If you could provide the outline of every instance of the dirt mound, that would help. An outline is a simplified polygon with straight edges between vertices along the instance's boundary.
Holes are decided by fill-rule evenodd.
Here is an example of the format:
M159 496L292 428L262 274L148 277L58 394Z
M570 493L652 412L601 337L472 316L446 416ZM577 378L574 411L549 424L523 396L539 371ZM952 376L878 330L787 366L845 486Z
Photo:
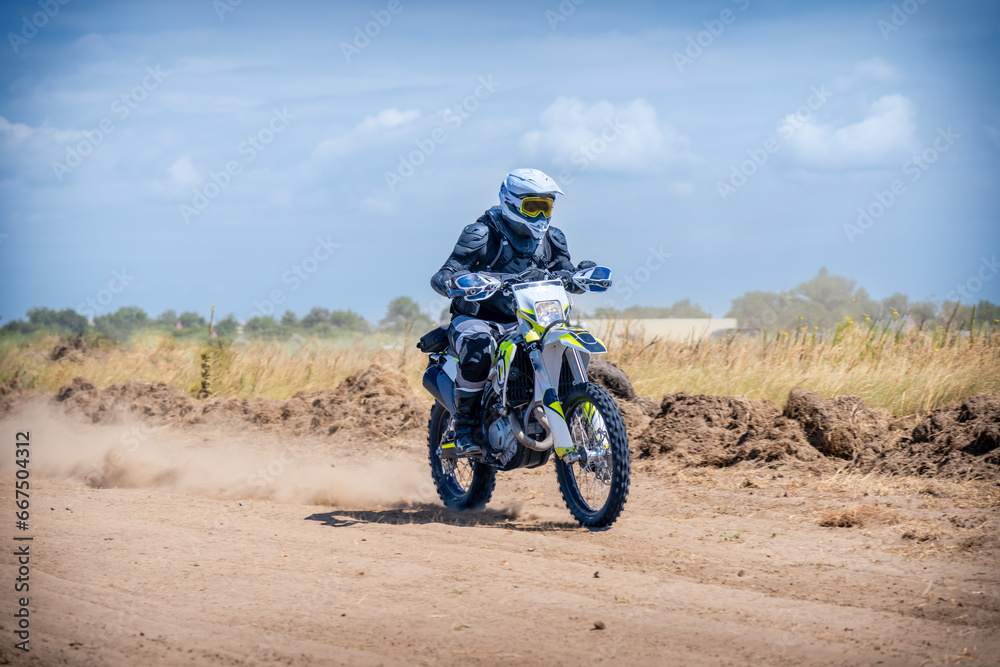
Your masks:
M883 417L868 408L858 396L841 396L826 400L815 393L801 388L795 388L790 392L783 415L801 424L811 444L823 454L843 459L851 459L866 447L876 447L887 437L887 429Z
M55 346L50 354L51 360L56 361L64 359L68 361L77 361L82 360L84 354L87 350L86 344L82 336L76 336L67 340L61 341Z
M426 402L416 398L402 374L375 365L346 378L336 389L300 392L288 400L221 398L198 400L168 384L136 380L99 390L81 377L59 390L56 400L64 404L68 412L85 415L94 423L121 421L126 414L158 425L219 424L241 422L267 430L280 429L292 434L319 433L331 434L344 429L368 438L388 438L422 426L426 415Z
M94 423L116 423L125 415L133 415L157 424L167 424L183 420L184 416L197 411L197 401L177 388L162 382L153 383L137 380L99 390L85 378L77 377L68 385L61 388L56 395L56 401L63 403L67 412L85 415Z
M306 402L313 408L334 418L329 427L331 433L341 429L360 430L370 437L381 438L390 437L415 428L423 428L428 410L426 401L416 398L405 376L376 364L345 379L333 392L325 391L300 392L291 399Z
M940 410L930 416L913 429L912 439L914 443L935 443L973 455L985 455L987 461L1000 466L1000 452L994 452L1000 444L1000 396L981 394L969 398L956 408Z
M599 359L592 359L587 369L588 378L605 389L617 399L630 401L636 398L636 393L632 384L626 373L613 363Z
M64 402L74 396L83 393L91 393L96 392L96 387L84 378L77 377L72 380L70 385L62 386L56 395L56 400L60 402ZM74 402L80 402L79 398Z
M667 455L686 465L723 467L745 462L759 466L774 466L780 463L805 462L818 465L823 463L824 457L809 443L801 424L784 416L773 401L679 393L664 396L659 412L646 429L637 439L641 455L654 457Z
M852 467L862 470L893 474L921 475L948 478L998 480L1000 473L1000 395L981 394L969 398L961 403L938 409L917 423L907 435L877 451L864 452L853 462Z
M1000 480L1000 395L976 395L959 404L940 409L923 418L918 416L894 417L868 408L858 396L843 396L827 399L800 387L791 391L783 413L772 402L734 397L673 394L664 397L658 413L649 415L646 399L638 398L633 402L619 401L633 444L640 456L669 456L686 465L727 466L742 462L773 467L786 463L807 462L829 468L839 458L846 470L960 479Z
M641 454L641 448L639 442L642 435L646 430L652 421L652 416L646 413L641 405L631 401L618 400L617 403L623 418L627 433L630 439L630 446L633 452L633 456Z
M681 393L665 395L660 403L636 395L625 373L611 364L594 362L594 379L610 390L619 402L635 456L671 459L683 465L724 467L739 464L770 467L806 465L815 470L831 470L840 465L849 470L962 479L999 479L1000 470L1000 395L979 395L922 417L914 416L893 418L868 408L859 397L845 396L827 399L801 388L792 389L783 413L772 401ZM68 412L82 414L94 423L117 422L136 417L155 425L248 425L289 435L342 433L371 441L383 440L424 428L428 402L416 396L403 375L376 364L347 378L335 388L300 392L288 400L220 398L196 399L169 384L137 380L99 390L83 377L60 389L55 398ZM8 413L26 394L16 379L0 384L0 415Z
M22 386L17 378L13 378L5 382L0 382L0 417L4 416L9 413L14 403L18 401L23 396L24 392Z

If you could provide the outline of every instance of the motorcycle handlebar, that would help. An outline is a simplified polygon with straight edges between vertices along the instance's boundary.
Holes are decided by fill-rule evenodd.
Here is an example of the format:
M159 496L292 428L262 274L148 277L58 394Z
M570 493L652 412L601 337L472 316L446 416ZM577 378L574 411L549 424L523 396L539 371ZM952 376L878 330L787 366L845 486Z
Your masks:
M573 273L569 271L551 271L544 269L532 268L516 274L510 273L484 272L476 272L477 275L488 276L498 281L500 285L497 289L506 292L513 286L520 283L559 279L567 290L576 292L573 280ZM464 291L457 287L453 290L449 288L448 297L453 298L464 296L468 297ZM452 279L452 285L458 276ZM537 276L542 273L542 277Z
M568 285L572 284L572 276L571 272L555 272L544 269L528 269L525 271L517 274L505 273L481 272L484 275L490 276L499 280L504 287L510 286L522 282L532 282L540 279L536 278L530 280L524 277L528 272L540 272L545 274L544 280L560 279L564 285Z

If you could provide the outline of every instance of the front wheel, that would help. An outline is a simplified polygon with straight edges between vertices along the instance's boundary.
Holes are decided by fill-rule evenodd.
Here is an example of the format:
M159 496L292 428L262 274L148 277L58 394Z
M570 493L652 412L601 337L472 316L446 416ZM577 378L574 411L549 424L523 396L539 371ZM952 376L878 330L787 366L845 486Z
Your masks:
M583 525L589 528L604 528L610 526L621 514L627 499L630 482L630 454L626 430L619 410L611 395L598 385L589 382L574 385L561 400L567 423L577 452L585 455L577 463L568 464L558 458L556 462L556 470L561 493L571 513Z
M441 456L441 446L450 421L450 413L435 401L430 414L428 440L430 465L433 479L440 497L445 506L453 510L471 510L483 508L490 501L495 485L495 468L488 465L465 458L445 458Z

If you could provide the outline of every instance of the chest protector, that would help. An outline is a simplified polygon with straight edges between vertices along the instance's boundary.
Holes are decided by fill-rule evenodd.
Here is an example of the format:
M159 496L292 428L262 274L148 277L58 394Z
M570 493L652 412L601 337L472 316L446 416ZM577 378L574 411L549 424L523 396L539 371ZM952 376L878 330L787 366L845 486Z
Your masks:
M553 254L550 240L548 234L540 241L536 242L533 237L518 237L512 234L509 239L499 212L495 208L488 211L482 219L490 229L490 238L487 244L487 256L493 258L480 270L495 273L519 273L529 268L548 268Z

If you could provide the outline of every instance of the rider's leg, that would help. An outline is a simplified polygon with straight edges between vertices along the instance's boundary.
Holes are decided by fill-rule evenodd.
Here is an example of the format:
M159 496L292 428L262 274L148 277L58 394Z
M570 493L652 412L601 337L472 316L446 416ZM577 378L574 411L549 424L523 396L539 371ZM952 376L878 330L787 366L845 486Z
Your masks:
M456 413L455 418L455 445L456 453L465 455L482 453L482 445L479 428L479 417L476 408L480 400L480 394L487 380L496 343L495 338L495 327L487 321L461 316L454 319L449 329L449 339L459 360L455 392Z

